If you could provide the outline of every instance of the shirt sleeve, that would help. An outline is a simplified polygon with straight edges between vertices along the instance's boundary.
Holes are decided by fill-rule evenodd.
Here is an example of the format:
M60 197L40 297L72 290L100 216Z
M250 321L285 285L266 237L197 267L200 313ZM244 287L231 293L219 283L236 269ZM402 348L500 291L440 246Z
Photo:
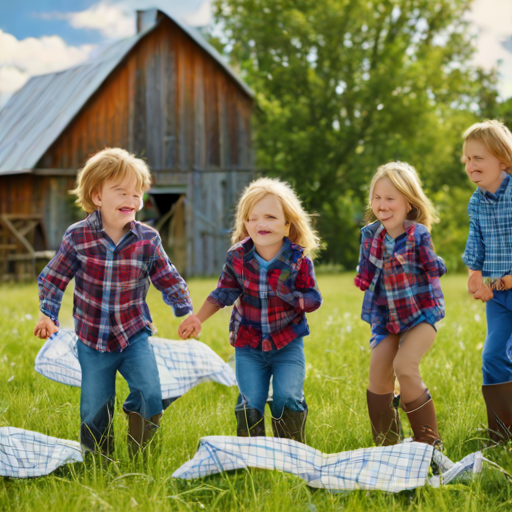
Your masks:
M372 265L369 260L368 255L368 242L369 237L365 235L363 230L361 234L360 252L357 270L357 274L354 280L354 285L363 291L368 289L371 283L370 274L370 265Z
M421 233L418 251L419 257L419 261L428 276L429 279L439 278L447 272L445 264L442 258L436 255L434 249L429 232L425 228L425 232Z
M64 292L69 282L74 276L79 266L79 261L77 257L73 241L70 233L66 232L57 253L39 275L38 280L40 311L54 321L57 326L59 325L58 317Z
M463 253L462 258L467 267L472 270L482 270L485 259L485 248L478 218L476 205L474 205L474 201L470 200L468 207L468 212L470 224L468 237L464 253Z
M221 308L233 305L242 293L242 289L236 276L236 272L234 266L234 254L229 252L218 282L217 287L206 299L211 303L220 306Z
M165 303L173 308L174 313L176 317L180 317L192 312L193 308L187 284L170 261L162 245L159 236L154 239L154 257L149 272L150 278L153 284L162 294Z
M310 258L304 257L301 261L300 267L294 283L290 283L285 272L282 272L275 284L275 292L278 297L292 306L299 312L310 312L314 311L320 307L322 303L322 297L315 276L313 263Z

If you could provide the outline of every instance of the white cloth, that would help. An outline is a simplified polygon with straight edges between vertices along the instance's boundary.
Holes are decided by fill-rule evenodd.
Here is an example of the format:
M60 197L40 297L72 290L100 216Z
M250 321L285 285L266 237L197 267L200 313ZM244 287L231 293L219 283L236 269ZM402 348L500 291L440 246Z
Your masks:
M0 476L21 478L36 477L48 474L64 464L83 461L80 443L51 437L35 432L12 427L1 427L0 432Z
M433 446L415 442L399 444L394 446L366 448L334 454L324 454L308 446L292 440L267 437L244 438L225 436L209 436L201 439L198 450L192 460L188 461L173 474L174 478L192 479L235 469L245 469L249 467L284 471L298 476L306 481L309 486L334 490L348 490L363 489L396 492L425 485L432 456Z
M178 398L195 386L206 381L214 381L229 386L236 385L236 377L230 366L226 363L208 346L196 340L177 341L154 337L149 338L154 351L160 377L163 399ZM47 340L36 357L35 370L44 376L61 383L73 386L80 387L81 381L81 369L77 356L76 344L78 340L74 331L67 329L61 329Z

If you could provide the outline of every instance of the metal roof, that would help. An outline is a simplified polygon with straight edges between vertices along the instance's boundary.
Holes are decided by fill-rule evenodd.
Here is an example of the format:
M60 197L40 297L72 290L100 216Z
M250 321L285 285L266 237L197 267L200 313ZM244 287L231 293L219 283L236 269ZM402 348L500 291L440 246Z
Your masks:
M154 22L144 30L131 37L113 44L96 57L80 65L59 72L32 77L8 102L0 112L0 174L14 174L13 171L30 172L52 144L75 117L87 101L96 91L128 53L142 38L157 26L160 12L175 23L216 60L249 96L254 97L252 90L238 77L215 49L207 43L198 31L163 12L155 10Z

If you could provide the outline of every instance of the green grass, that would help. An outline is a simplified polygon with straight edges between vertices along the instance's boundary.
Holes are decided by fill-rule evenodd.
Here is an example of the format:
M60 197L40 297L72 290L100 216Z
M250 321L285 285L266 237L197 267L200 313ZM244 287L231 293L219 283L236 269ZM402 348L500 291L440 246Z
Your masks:
M69 465L46 477L24 480L0 479L0 511L81 511L124 510L164 511L168 510L271 511L313 511L333 510L356 511L403 510L426 511L508 511L512 509L512 486L498 471L488 470L469 484L456 484L437 489L427 487L397 495L362 491L336 494L308 488L302 480L287 474L260 470L241 471L191 482L175 481L169 475L193 456L202 435L235 435L234 406L238 390L211 383L199 385L173 404L165 413L157 444L153 446L146 460L130 461L125 444L126 424L120 406L127 393L126 383L119 377L117 410L115 420L117 448L115 463L107 464L89 457L86 464ZM362 295L352 284L353 275L320 275L319 282L324 298L322 309L308 316L312 334L305 341L307 372L305 390L310 412L307 426L308 444L324 452L330 453L370 446L372 442L365 398L369 360L369 326L359 319ZM465 276L447 276L442 279L447 305L447 317L439 326L436 343L422 364L422 374L433 395L446 454L454 461L482 447L480 428L486 419L481 391L481 350L485 334L485 309L482 303L474 301L465 293ZM0 327L3 335L0 347L0 426L15 426L66 439L79 440L79 390L47 380L33 370L34 359L42 343L31 335L38 312L36 284L0 287ZM227 340L229 310L220 312L205 324L201 340L209 345L226 360L233 351ZM176 339L178 322L153 288L148 302L161 337ZM198 306L215 286L215 279L189 281L194 303ZM485 455L512 473L511 449L502 447L488 450ZM60 317L64 326L71 326L72 293L67 291Z

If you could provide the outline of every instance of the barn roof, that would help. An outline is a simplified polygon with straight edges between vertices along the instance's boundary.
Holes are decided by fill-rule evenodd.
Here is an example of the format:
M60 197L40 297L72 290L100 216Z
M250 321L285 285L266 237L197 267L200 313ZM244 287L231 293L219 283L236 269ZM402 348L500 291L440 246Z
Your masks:
M143 12L146 28L133 36L113 44L96 57L80 65L58 72L33 77L16 93L12 97L0 112L0 174L11 174L15 172L30 172L45 153L79 112L87 101L98 89L129 52L143 37L156 28L163 14L175 23L220 64L246 94L253 98L253 92L234 72L215 49L193 28L159 10L152 10Z

